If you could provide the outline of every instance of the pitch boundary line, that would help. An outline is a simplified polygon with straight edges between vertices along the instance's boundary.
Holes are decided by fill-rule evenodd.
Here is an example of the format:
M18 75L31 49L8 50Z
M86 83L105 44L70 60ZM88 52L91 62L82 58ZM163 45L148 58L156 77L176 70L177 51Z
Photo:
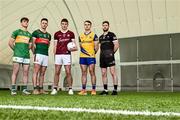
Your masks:
M49 111L54 111L71 112L78 112L93 113L110 114L127 115L135 115L152 116L180 116L180 113L178 112L164 112L160 111L156 112L144 111L137 111L121 110L113 110L109 109L111 110L101 109L94 109L78 108L72 108L56 107L49 107L33 106L28 106L12 105L0 105L0 109L9 109L26 110L33 110L46 111L51 110Z

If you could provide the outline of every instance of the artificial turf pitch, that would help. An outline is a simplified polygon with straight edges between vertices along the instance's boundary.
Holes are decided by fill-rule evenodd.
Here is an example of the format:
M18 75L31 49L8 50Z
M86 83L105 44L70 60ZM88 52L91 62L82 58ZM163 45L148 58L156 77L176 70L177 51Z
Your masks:
M102 96L98 95L94 96L89 95L85 96L80 96L76 93L72 96L68 95L67 92L59 92L56 96L48 95L31 95L27 96L19 94L15 96L11 96L10 91L6 91L0 90L0 105L12 105L35 106L57 107L72 108L78 108L97 109L118 110L141 111L150 111L154 112L158 111L167 112L173 112L180 113L180 93L176 92L172 93L164 92L121 92L116 96L109 95L107 96ZM59 120L70 120L68 119L75 120L92 120L90 119L97 120L180 120L180 117L176 116L156 116L134 115L108 114L100 113L75 112L55 111L48 111L26 110L4 109L0 109L0 119L3 120Z

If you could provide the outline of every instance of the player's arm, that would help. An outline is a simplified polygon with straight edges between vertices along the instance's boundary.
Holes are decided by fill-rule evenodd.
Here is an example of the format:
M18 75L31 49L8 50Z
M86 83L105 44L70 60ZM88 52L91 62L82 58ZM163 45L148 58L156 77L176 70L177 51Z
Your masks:
M54 43L53 41L54 45L53 50L54 56L56 54L57 44L58 40L56 36L57 36L56 32L54 35Z
M35 42L36 38L34 36L33 38L32 45L32 49L31 49L34 54L36 46Z
M56 54L57 42L57 40L54 40L54 44L53 53Z
M13 32L10 39L9 40L8 44L11 49L14 50L15 42L15 40L18 34L18 30L17 30Z
M32 35L30 38L29 45L29 49L33 50L32 49L33 39Z
M114 45L114 53L116 53L116 51L117 51L119 47L119 43L117 39L116 41L113 41Z
M51 35L50 35L48 47L50 47L51 39Z
M9 40L8 44L11 49L14 50L15 40L15 39L11 37Z
M117 51L119 47L119 43L117 38L115 34L114 33L113 38L114 49L114 53L116 53L116 51Z
M80 37L78 37L79 41L79 47L81 48L82 45Z
M95 47L95 53L97 53L99 49L99 42L98 41L94 41Z
M33 50L32 49L32 42L30 42L29 45L29 49Z
M97 35L95 35L94 40L95 49L94 47L95 53L97 53L99 49L99 43Z
M115 34L113 32L112 34L112 41L114 45L114 53L116 53L116 51L117 51L119 47L119 43L117 38Z

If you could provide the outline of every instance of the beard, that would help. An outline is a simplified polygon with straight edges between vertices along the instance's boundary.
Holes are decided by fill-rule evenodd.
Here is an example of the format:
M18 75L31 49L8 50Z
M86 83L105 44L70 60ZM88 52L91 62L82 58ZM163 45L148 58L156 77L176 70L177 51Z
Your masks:
M107 29L103 29L104 32L107 32L109 30Z

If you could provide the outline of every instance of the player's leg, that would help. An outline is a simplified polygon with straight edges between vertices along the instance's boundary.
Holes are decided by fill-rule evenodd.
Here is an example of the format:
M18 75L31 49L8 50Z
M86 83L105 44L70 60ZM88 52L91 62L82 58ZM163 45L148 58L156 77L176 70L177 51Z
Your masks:
M39 94L39 71L40 73L42 59L40 54L36 54L35 56L34 54L34 63L33 76L32 80L34 89L33 92L33 94Z
M86 58L82 58L82 60L80 57L80 62L81 74L82 88L81 92L77 93L80 95L87 95L86 89L87 77L87 71L88 65L86 65L87 63L86 62Z
M25 62L23 65L23 83L24 85L22 87L22 92L27 95L31 94L31 93L27 91L28 75L29 75L29 63L26 64Z
M19 70L20 66L20 64L15 62L13 64L13 71L11 79L12 80L11 89L11 95L16 95L17 94L16 89L16 81Z
M68 94L72 95L73 94L72 85L72 78L71 69L71 65L67 65L63 66L65 67L66 76L69 89L69 90Z
M108 83L107 72L107 68L101 68L101 72L103 85L104 90L99 94L101 95L108 95Z
M99 94L102 95L108 95L108 84L107 71L107 63L106 65L107 58L105 58L103 54L100 54L100 61L101 73L104 90Z
M40 55L42 56L42 64L39 75L39 90L40 94L48 94L48 92L44 91L43 87L44 79L46 71L48 64L48 56L44 55Z
M38 84L39 86L38 81L39 81L38 74L41 68L41 65L40 65L36 63L34 63L33 76L33 82L32 80L34 89L33 92L33 94L39 94L39 87Z
M61 69L62 67L62 65L57 65L56 63L55 68L54 80L53 89L51 93L51 95L53 95L57 94L59 81Z
M117 95L117 91L118 81L118 77L117 77L115 65L110 67L109 66L110 71L113 81L114 89L112 93L112 95Z
M47 67L48 66L42 66L40 70L39 77L39 90L40 94L48 94L48 92L44 91L43 86L45 74Z
M62 55L55 55L55 69L54 78L53 89L51 93L51 95L53 95L57 94L58 87L60 74L63 62L62 64Z
M91 95L96 95L96 81L95 68L95 64L90 64L89 67L89 71L91 78L92 88Z

